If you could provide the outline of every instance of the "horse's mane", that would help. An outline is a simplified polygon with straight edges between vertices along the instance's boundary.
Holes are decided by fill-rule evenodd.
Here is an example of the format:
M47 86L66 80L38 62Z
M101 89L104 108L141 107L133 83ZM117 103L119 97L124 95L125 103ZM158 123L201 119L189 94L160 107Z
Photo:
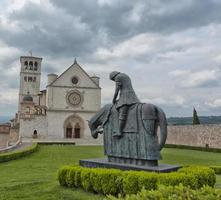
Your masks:
M107 107L107 113L104 120L102 124L102 127L104 127L104 126L107 122L110 116L112 107L114 106L112 104L111 107L109 103L108 105L104 106Z

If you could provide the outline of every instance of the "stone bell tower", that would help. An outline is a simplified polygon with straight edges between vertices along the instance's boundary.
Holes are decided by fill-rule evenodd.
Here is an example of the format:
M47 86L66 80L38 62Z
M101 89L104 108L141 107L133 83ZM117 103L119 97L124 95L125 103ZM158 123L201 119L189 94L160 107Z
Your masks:
M41 71L41 66L42 58L38 57L28 56L21 56L20 59L21 66L20 75L20 80L19 97L19 101L18 110L20 113L21 109L21 102L22 102L24 97L28 94L33 98L33 103L38 104L39 102L39 97L38 95L40 91L40 87Z

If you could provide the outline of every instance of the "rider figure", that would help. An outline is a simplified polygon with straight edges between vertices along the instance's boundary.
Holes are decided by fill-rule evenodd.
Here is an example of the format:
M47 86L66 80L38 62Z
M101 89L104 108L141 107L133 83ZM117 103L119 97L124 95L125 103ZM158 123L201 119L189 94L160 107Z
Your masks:
M137 96L136 95L134 90L132 86L131 80L130 80L129 76L124 73L114 71L110 73L110 80L116 82L116 87L113 99L113 104L116 104L116 109L118 110L119 114L119 132L114 134L113 136L121 137L123 133L123 129L125 126L127 118L128 110L131 105L135 104L140 102ZM119 98L117 102L117 98L119 91L120 93Z

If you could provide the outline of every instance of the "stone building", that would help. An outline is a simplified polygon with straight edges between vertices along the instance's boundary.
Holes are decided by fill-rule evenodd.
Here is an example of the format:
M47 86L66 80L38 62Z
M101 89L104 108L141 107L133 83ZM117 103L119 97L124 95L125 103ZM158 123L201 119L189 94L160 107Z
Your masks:
M99 77L95 76L89 76L75 60L73 64L60 75L54 74L48 74L48 82L45 90L40 91L41 73L41 66L42 58L27 56L23 56L20 58L21 66L20 79L19 100L17 120L16 120L19 124L19 134L24 138L56 139L73 138L86 138L91 136L87 122L97 111L101 105L101 89L99 85Z
M10 125L11 127L10 123L3 123L5 124L0 124L0 149L3 149L8 147L8 143L10 135Z

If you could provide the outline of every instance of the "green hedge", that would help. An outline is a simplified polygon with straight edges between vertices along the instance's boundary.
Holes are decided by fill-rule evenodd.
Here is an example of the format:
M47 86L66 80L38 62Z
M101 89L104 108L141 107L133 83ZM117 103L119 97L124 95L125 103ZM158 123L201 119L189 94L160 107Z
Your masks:
M186 175L184 176L191 175L195 176L197 182L196 187L196 188L200 188L204 185L208 185L213 187L214 186L216 182L216 178L214 170L210 168L206 167L199 166L201 167L195 166L191 166L187 167L184 167L178 170L178 172L183 173Z
M37 143L33 143L31 146L24 149L11 152L5 153L0 154L0 163L2 162L6 162L12 160L19 159L17 158L23 157L29 155L34 152L37 151L38 147L38 144Z
M174 148L183 149L192 150L205 151L210 152L221 153L221 149L215 148L206 147L190 146L185 145L169 144L165 144L165 148Z
M193 189L198 189L205 185L214 186L215 182L215 174L213 170L207 167L185 167L181 169L177 172L165 173L160 173L137 171L123 171L114 169L92 168L86 168L78 166L65 166L58 171L58 178L60 185L72 188L78 188L80 187L87 191L92 191L96 193L109 194L116 195L120 193L123 194L135 194L143 188L147 190L156 190L159 185L174 186L181 184L189 187Z
M147 190L143 189L137 194L127 195L124 197L120 194L118 198L113 196L107 196L106 200L164 200L162 199L176 200L180 199L181 200L217 200L221 199L221 189L215 189L211 187L207 186L205 186L197 190L190 189L189 187L186 187L182 185L176 186L162 186L162 185L156 190Z
M209 167L215 171L215 174L221 174L221 166L211 166Z

